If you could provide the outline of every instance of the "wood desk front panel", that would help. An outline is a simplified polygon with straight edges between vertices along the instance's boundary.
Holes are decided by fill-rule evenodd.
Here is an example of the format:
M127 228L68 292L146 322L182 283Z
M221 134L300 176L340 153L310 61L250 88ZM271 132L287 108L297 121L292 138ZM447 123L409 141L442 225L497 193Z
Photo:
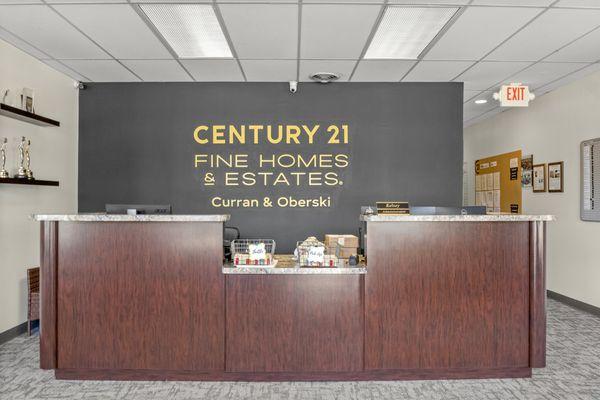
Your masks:
M303 372L326 371L360 371L363 367L363 301L362 292L363 277L359 275L228 275L226 281L227 293L226 360L227 372Z
M368 273L365 279L365 366L367 370L396 369L486 368L525 367L529 365L529 222L417 222L383 223L371 222L368 227Z
M222 223L163 222L61 222L59 228L57 283L57 332L58 368L65 369L174 370L207 371L224 369L224 279L221 272L222 256Z

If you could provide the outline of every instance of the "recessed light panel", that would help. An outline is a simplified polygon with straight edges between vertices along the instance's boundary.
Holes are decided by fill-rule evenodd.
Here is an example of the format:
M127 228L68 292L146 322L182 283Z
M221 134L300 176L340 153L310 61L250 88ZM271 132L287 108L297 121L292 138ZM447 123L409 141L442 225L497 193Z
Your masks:
M369 59L416 59L460 8L454 7L404 7L388 6L364 58Z
M219 23L212 5L208 4L141 4L140 8L180 58L232 58L232 53Z

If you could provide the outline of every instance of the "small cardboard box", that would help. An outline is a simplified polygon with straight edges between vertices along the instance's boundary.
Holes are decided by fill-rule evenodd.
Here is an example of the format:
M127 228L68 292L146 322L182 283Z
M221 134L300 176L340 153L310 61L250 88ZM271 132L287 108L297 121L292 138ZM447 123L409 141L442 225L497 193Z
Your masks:
M325 245L328 247L334 247L339 244L342 247L354 248L356 250L359 246L359 241L357 236L348 234L325 234Z
M350 256L357 255L357 248L353 247L341 247L339 251L339 258L344 259L348 259Z

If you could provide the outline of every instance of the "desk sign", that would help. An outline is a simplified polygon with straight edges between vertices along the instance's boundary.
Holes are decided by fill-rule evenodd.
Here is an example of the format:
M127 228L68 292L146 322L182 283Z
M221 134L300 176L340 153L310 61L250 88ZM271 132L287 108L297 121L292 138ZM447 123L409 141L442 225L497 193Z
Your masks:
M308 251L308 263L310 264L314 263L319 264L323 264L324 262L325 248L324 246L311 246Z
M410 210L408 202L394 201L386 201L384 202L377 202L376 204L377 210L377 214L382 215L386 214L391 215L396 215L409 214Z
M512 83L509 85L503 85L498 93L493 94L494 99L499 100L502 107L528 107L529 101L534 99L535 95L529 91L529 87L525 85L521 85L520 83Z
M265 243L261 243L257 244L249 244L249 259L252 260L265 260L266 258L266 252Z

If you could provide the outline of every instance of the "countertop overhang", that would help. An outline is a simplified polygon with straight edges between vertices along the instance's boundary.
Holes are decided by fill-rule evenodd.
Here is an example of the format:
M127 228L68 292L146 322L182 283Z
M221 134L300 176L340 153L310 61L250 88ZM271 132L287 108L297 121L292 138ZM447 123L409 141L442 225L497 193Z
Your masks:
M363 274L367 273L367 267L353 267L335 268L321 267L317 268L303 267L242 267L224 266L222 269L223 274L242 274L240 275L267 274L310 275L340 275Z
M91 213L83 214L36 214L31 217L37 221L51 221L74 222L224 222L230 220L230 215L226 214L202 215L157 215L141 214L137 215L117 214Z
M361 215L359 220L369 222L455 222L519 222L542 221L554 221L556 216L550 215L532 215L510 214L492 215L490 215L367 215Z

